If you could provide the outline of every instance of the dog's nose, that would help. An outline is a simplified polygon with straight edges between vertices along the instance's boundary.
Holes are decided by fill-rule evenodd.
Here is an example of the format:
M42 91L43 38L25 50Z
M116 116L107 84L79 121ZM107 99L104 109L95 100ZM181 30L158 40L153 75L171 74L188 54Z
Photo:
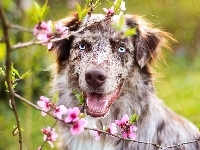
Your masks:
M103 70L99 68L94 68L90 70L91 71L86 72L85 77L85 79L88 85L95 89L99 87L104 83L106 82L107 77L107 73Z

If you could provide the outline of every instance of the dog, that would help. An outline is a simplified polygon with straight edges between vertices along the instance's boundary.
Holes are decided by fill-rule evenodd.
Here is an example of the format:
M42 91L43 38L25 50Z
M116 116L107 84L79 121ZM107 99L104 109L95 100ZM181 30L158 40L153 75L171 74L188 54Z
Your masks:
M56 68L54 69L52 90L59 93L59 98L58 105L64 105L68 108L79 106L79 103L72 91L74 89L84 93L86 103L85 106L86 117L89 122L88 127L94 128L95 126L102 130L104 126L111 124L115 120L122 118L126 114L130 115L136 113L139 117L135 124L139 128L136 132L136 140L141 141L155 143L162 146L170 146L198 139L200 135L198 128L186 119L178 115L164 105L162 101L156 96L153 84L153 76L151 66L153 61L157 59L162 48L168 47L167 40L173 39L170 34L155 27L141 16L135 15L124 15L125 23L121 32L116 30L112 24L117 24L119 19L115 16L110 18L101 14L92 14L88 16L80 23L77 14L76 14L60 20L72 33L78 33L66 39L54 43L52 50L56 55ZM66 150L157 150L158 148L149 144L126 141L112 136L101 134L100 141L95 141L89 130L85 131L79 135L72 136L68 125L60 121L59 126L61 144L59 149ZM200 142L195 142L172 147L171 150L200 150ZM124 38L122 32L129 28L136 28L136 34Z

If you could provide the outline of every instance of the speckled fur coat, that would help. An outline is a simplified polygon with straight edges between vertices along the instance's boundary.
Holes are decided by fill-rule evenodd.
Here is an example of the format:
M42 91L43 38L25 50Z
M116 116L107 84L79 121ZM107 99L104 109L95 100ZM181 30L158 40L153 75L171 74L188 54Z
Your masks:
M78 20L76 15L61 20L72 32L79 30L87 24L88 26L78 34L67 39L54 43L53 50L57 55L57 66L53 75L54 79L52 88L54 92L59 92L59 100L58 105L63 104L68 108L78 106L78 102L72 92L72 88L84 93L86 101L86 117L89 122L88 126L92 128L96 126L101 129L103 125L108 125L117 119L121 118L125 114L130 114L135 113L140 117L136 124L138 128L137 133L137 140L155 143L162 146L171 145L193 140L200 137L197 127L186 119L176 114L164 105L160 99L155 94L152 80L152 76L150 66L152 61L156 59L162 47L167 47L166 39L170 39L170 34L153 27L151 24L139 16L133 15L125 15L126 24L123 29L136 27L136 34L130 37L122 38L120 33L115 31L110 22L117 23L117 18L113 17L110 21L105 19L105 15L97 14L93 14L81 23L77 23ZM60 149L65 150L156 150L155 146L123 141L114 137L102 135L99 141L95 141L89 131L85 131L81 134L76 136L72 136L67 125L59 123L60 137ZM200 150L200 142L176 147L171 150ZM90 25L93 22L97 22Z

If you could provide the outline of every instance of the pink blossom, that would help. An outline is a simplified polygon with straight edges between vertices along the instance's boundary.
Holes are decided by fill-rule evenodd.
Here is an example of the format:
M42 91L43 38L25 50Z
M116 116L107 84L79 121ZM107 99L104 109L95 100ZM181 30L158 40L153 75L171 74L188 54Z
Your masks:
M136 138L136 133L135 133L137 129L137 127L132 125L131 126L127 126L127 127L123 132L122 136L124 137L122 138L129 138L135 140Z
M81 133L82 131L83 133L84 128L87 124L88 123L85 119L81 117L80 119L80 115L81 115L79 108L77 107L73 107L75 108L69 108L67 112L68 116L67 118L66 116L65 122L71 124L72 126L70 130L72 134L72 135L76 135Z
M130 131L133 132L137 131L138 128L136 126L132 125L130 127Z
M137 129L138 128L129 122L129 118L127 114L126 114L119 120L115 120L115 123L119 126L120 126L123 138L127 138L134 139L135 141L136 137L136 133L135 133Z
M98 141L100 138L100 132L98 131L92 131L92 135L94 136L96 141Z
M51 108L50 106L51 106L50 100L47 98L43 96L41 96L39 101L37 101L37 105L42 108L42 112L41 112L43 117L44 116L47 114L44 112L48 112Z
M68 116L69 117L66 117L65 121L66 123L75 122L79 120L79 117L80 111L78 107L73 107L75 108L69 108L67 112Z
M72 134L72 135L76 135L79 134L84 131L84 127L86 126L88 122L84 119L80 119L77 121L72 123L72 128L70 130Z
M109 16L113 15L114 13L114 6L110 7L112 8L106 9L108 8L103 8L104 12Z
M115 120L115 123L120 126L124 125L124 124L128 123L129 119L128 115L126 114L123 116L124 117L119 120Z
M37 39L44 42L47 42L48 50L49 49L53 48L52 47L52 43L50 42L48 42L47 41L51 39L53 34L52 28L53 24L52 21L48 21L47 23L45 22L41 22L37 25L35 27L33 32L35 36L36 34L37 38ZM46 45L45 43L44 45Z
M111 123L108 127L108 131L109 133L114 134L118 133L117 128L115 123Z
M47 128L41 129L41 130L44 135L43 139L45 140L43 141L47 141L50 145L52 149L54 147L53 142L56 141L56 140L58 136L58 134L56 133L54 128L48 127Z
M47 45L48 49L51 49L53 44L51 44L53 43L48 41L50 40L54 37L64 37L68 36L68 27L63 26L62 22L58 22L54 24L51 20L46 23L47 22L41 22L37 25L35 27L33 31L34 35L36 35L37 39L43 42L47 42L42 45Z
M62 115L67 113L67 109L64 105L60 105L58 108L57 106L53 112L53 115L57 117L57 118L61 120L62 119Z
M68 27L63 26L62 22L58 22L55 24L55 28L58 35L59 33L60 37L66 37L68 34Z
M43 41L48 41L50 39L52 32L51 25L52 27L52 21L48 21L47 23L45 22L41 22L37 25L35 27L33 32L35 36L36 35L38 40Z
M41 146L39 146L37 150L41 150Z

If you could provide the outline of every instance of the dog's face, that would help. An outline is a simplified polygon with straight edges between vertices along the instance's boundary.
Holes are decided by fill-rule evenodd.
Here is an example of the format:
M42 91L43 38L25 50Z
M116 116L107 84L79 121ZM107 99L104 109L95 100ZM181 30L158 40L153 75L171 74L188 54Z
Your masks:
M96 117L104 116L109 110L111 105L118 99L123 88L123 84L129 81L129 79L135 70L142 69L148 66L159 50L160 46L164 43L163 36L167 36L167 34L157 29L153 29L150 24L138 17L129 15L125 16L126 24L123 28L124 29L136 27L137 31L135 35L129 37L123 38L120 33L115 30L111 24L117 23L117 16L112 18L111 20L105 20L105 15L94 14L89 19L84 21L74 29L76 31L84 27L89 23L97 22L87 27L82 31L69 39L70 40L65 40L55 43L54 47L57 51L58 73L67 67L69 68L66 74L69 78L69 82L73 88L83 92L86 100L86 110L87 114ZM67 27L75 24L77 18L63 20Z

